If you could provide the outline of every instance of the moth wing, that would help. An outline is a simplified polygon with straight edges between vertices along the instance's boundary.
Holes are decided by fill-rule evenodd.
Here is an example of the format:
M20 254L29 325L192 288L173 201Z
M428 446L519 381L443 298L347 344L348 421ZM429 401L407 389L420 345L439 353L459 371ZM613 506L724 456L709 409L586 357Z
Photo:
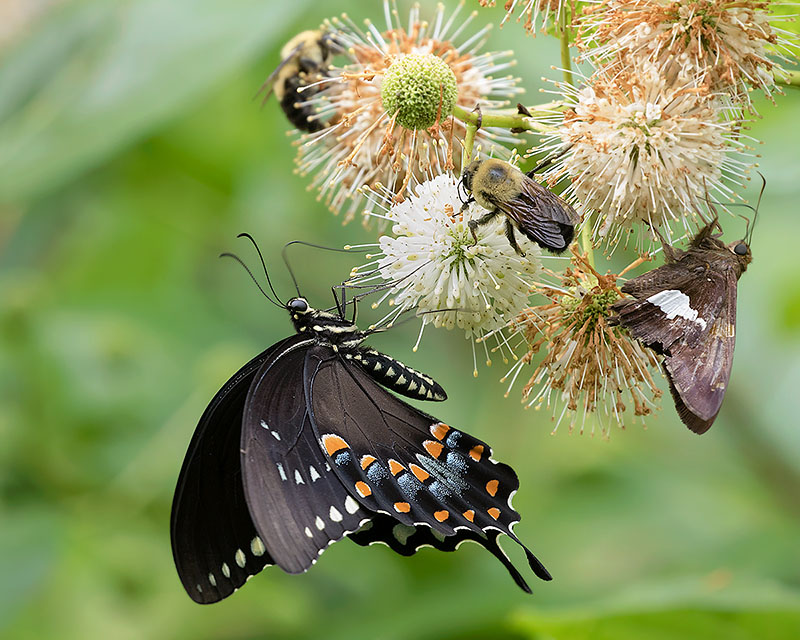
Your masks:
M322 454L311 425L304 385L304 362L313 340L296 335L279 354L264 363L255 375L245 406L241 442L241 461L244 483L244 493L253 522L267 550L276 564L289 573L300 573L308 569L328 546L350 532L354 531L370 517L349 494Z
M676 263L668 264L629 281L622 288L623 292L630 293L637 298L620 300L611 307L615 314L610 321L625 327L646 346L665 356L664 367L678 412L683 422L694 432L703 433L710 427L719 410L730 375L735 341L736 298L737 278L732 265L712 267L688 254Z
M388 515L394 522L413 527L427 527L436 535L456 541L473 538L489 550L496 531L506 534L525 549L530 564L539 577L549 580L549 575L511 530L520 517L509 501L520 485L515 472L507 465L495 462L487 444L449 426L409 405L385 390L359 368L348 364L341 358L325 358L311 349L307 359L306 386L310 401L314 429L331 466L344 484L367 510Z
M230 595L251 576L272 563L271 557L261 547L256 539L258 535L249 513L243 492L239 453L242 419L246 397L255 374L262 364L281 350L287 340L274 345L250 361L228 380L211 401L200 419L189 446L181 469L172 504L170 527L172 551L178 575L189 596L198 603L204 604L216 602ZM245 567L239 567L235 553L240 549L248 554Z
M663 362L669 378L671 391L679 414L684 423L695 433L701 434L708 430L713 423L721 407L731 374L735 341L737 279L733 269L726 269L726 285L723 303L711 321L709 329L702 340L694 344L680 343Z
M562 251L568 247L574 236L574 228L580 219L577 213L561 198L536 182L532 179L528 178L523 181L520 195L507 202L497 202L497 207L510 218L524 235L534 242L554 251Z

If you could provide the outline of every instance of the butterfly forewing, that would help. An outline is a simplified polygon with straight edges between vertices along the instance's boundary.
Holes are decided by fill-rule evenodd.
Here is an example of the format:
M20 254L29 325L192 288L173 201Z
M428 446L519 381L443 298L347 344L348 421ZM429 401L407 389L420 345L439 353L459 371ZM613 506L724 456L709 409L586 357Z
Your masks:
M252 360L236 373L214 397L202 416L186 454L177 485L171 512L171 538L174 561L183 586L192 599L203 604L216 602L228 596L251 576L272 563L250 517L243 490L239 454L242 414L249 387L258 368L286 343L294 339L290 338L270 348Z
M487 537L493 531L503 532L519 542L510 529L520 516L509 503L519 485L516 475L509 466L492 461L488 445L416 409L385 391L360 369L346 365L340 358L328 357L312 348L308 354L306 383L313 416L313 425L332 468L365 508L386 513L399 523L411 527L425 525L433 530L433 535L471 537L459 532L468 531L473 536Z
M241 444L241 462L244 478L244 491L253 521L275 563L290 574L306 571L328 545L354 530L370 517L344 487L336 474L332 472L311 427L303 383L305 356L314 341L298 337L282 351L264 363L256 374L245 406Z

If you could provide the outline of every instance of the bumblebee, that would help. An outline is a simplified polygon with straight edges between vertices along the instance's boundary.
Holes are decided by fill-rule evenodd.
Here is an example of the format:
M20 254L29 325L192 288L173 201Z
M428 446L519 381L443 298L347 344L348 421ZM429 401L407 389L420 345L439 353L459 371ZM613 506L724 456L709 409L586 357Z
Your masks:
M473 200L489 211L479 218L468 223L474 239L477 244L476 227L487 223L500 213L506 215L506 235L511 246L521 256L525 255L519 247L515 235L515 228L526 237L543 248L553 253L561 253L567 249L574 237L574 229L579 220L578 214L562 199L532 179L535 170L526 174L510 164L498 159L474 160L463 172L461 182L471 196L465 203L464 208Z
M323 30L308 30L300 33L287 42L281 50L281 62L260 88L259 93L267 91L263 103L274 93L288 120L298 129L309 132L319 131L326 126L319 121L311 118L316 114L313 107L307 103L314 93L314 88L302 89L326 76L333 54L341 48L335 41L331 35Z

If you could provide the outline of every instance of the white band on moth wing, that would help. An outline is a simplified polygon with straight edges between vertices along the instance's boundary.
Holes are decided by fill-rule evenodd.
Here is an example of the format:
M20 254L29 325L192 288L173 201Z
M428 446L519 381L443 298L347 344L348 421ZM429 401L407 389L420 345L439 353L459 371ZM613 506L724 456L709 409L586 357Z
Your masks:
M696 323L705 331L707 324L704 319L699 317L698 311L694 310L690 305L690 300L688 296L679 290L666 290L657 293L647 298L647 301L660 308L669 320L680 317Z

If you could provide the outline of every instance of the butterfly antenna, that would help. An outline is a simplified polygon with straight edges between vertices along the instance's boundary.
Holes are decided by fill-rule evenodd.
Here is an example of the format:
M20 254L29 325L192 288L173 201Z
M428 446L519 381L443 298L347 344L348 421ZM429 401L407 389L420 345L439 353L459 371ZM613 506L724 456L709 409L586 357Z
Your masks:
M247 266L237 255L227 252L220 254L219 258L226 257L234 259L243 267L256 285L261 293L272 303L280 308L284 308L284 306L275 300L273 300L267 292L263 288L257 280L250 269Z
M358 249L342 249L320 245L303 241L295 240L287 243L283 248L282 255L284 262L295 286L298 296L301 296L298 284L290 264L288 260L287 251L290 246L295 244L328 251L347 253L358 252L362 250Z
M273 295L276 300L280 301L280 296L276 292L271 281L265 262L261 251L253 237L248 233L240 233L237 237L244 237L248 239L253 245L260 259L265 275L268 285Z

